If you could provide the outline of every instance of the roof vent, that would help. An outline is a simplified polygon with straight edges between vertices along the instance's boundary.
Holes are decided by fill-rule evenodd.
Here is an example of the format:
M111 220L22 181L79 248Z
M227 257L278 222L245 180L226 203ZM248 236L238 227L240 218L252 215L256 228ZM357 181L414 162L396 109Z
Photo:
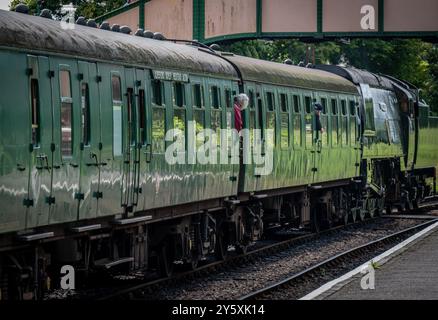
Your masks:
M88 27L97 28L98 26L95 20L93 19L88 19L86 24Z
M210 48L215 51L221 51L221 47L217 44L213 44L209 46L211 47Z
M29 9L27 5L23 4L19 3L21 4L19 4L15 7L15 11L18 13L28 14L29 13Z
M120 26L117 24L113 24L111 27L111 31L116 32L120 32Z
M48 9L43 9L40 14L40 17L51 19L52 19L52 14L50 10Z
M81 25L87 26L86 25L86 21L84 17L82 16L81 16L76 20L76 24Z
M137 30L134 35L136 36L143 37L144 33L144 30L141 28L137 29Z
M151 38L151 40L154 36L154 33L151 31L149 30L145 30L143 36L146 38Z
M164 35L159 32L155 32L153 38L153 39L158 40L165 40L166 38L165 39Z
M99 28L103 30L111 30L110 25L107 21L103 21L105 22L102 22Z
M284 64L289 65L293 65L293 61L292 60L288 58L289 59L285 59L284 62Z
M132 31L129 26L123 25L125 26L120 27L120 32L126 34L130 34Z

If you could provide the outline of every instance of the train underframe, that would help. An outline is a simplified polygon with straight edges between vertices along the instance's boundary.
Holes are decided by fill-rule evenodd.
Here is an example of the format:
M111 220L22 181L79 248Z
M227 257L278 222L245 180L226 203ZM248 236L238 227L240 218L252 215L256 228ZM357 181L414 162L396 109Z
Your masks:
M117 226L108 225L104 228L79 234L65 234L56 240L48 241L41 240L26 244L10 245L8 250L0 251L0 299L40 299L51 289L59 288L63 274L59 273L63 265L71 265L75 272L75 289L86 286L88 281L99 276L131 272L169 276L177 269L193 269L207 259L226 259L231 252L245 253L251 244L269 235L271 230L285 227L296 230L317 232L339 224L346 224L391 211L395 207L402 211L414 208L425 198L434 193L436 177L435 168L401 172L399 158L363 161L361 168L362 176L354 179L287 190L276 190L262 194L245 194L217 201L215 206L207 205L200 210L190 212L190 207L180 217L156 222Z

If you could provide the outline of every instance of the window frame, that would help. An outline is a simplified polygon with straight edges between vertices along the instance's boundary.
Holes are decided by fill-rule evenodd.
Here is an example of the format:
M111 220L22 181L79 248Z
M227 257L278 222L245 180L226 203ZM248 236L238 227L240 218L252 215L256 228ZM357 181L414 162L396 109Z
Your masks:
M112 119L112 154L114 158L123 156L123 149L124 145L123 138L123 100L122 93L123 89L122 84L122 74L118 71L111 71L111 97L112 111L111 115ZM115 119L114 117L115 111L119 109L120 108L120 147L120 152L116 152L115 145L116 147L115 124ZM120 100L115 99L114 90L114 85L113 81L114 77L119 79L120 95Z
M73 96L72 73L70 66L66 65L60 65L58 74L59 80L59 87L60 109L60 144L60 151L62 160L68 159L72 159L75 153L74 142L74 115ZM63 135L63 127L62 123L63 109L67 105L69 105L70 112L70 154L64 154L63 147L64 140ZM70 96L63 96L63 80L62 73L68 73L69 89Z

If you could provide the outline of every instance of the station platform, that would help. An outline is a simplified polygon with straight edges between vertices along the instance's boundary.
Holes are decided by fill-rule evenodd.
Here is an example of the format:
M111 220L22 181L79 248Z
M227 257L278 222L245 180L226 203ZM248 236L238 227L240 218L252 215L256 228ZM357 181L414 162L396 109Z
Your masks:
M362 289L361 284L361 280L364 274L359 272L351 276L345 275L348 279L340 279L336 284L336 280L329 286L324 289L324 286L303 298L305 299L328 300L434 300L438 299L438 223L436 223L420 236L404 245L402 244L391 253L377 263L378 267L374 271L374 289Z

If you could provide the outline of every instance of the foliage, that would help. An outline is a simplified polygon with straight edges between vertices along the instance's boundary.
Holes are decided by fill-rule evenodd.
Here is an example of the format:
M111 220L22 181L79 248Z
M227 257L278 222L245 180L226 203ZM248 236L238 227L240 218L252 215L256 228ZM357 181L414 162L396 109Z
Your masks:
M399 39L390 41L378 39L357 39L349 41L325 42L313 44L306 44L297 40L279 40L273 41L251 40L222 46L224 50L251 57L280 62L288 58L292 60L295 65L302 61L305 65L309 62L319 64L339 64L352 66L378 73L387 74L408 81L422 90L422 96L431 107L433 112L438 113L438 46L416 39Z
M76 17L81 16L88 18L94 18L116 9L124 5L128 1L124 0L107 0L103 1L85 0L40 0L40 4L39 9L41 10L46 8L51 10L56 18L61 18L61 6L72 3L77 9L75 13ZM12 0L10 6L11 10L14 10L17 5L21 3L26 4L29 8L31 14L38 14L37 0Z
M377 39L356 39L351 41L323 42L312 44L307 44L297 40L277 40L273 41L259 40L250 40L237 42L223 46L223 50L254 58L282 62L288 58L292 60L294 64L313 62L317 64L338 64L349 65L375 72L390 75L408 81L422 89L422 96L428 103L434 112L438 114L438 46L415 39L394 40L390 41ZM39 0L45 2L39 7L50 9L59 19L61 5L71 3L77 7L76 16L83 16L87 18L93 18L113 10L126 4L127 0L108 0L104 1L86 0ZM25 3L29 6L31 14L35 14L37 10L37 0L12 0L10 6L12 10L18 3Z

